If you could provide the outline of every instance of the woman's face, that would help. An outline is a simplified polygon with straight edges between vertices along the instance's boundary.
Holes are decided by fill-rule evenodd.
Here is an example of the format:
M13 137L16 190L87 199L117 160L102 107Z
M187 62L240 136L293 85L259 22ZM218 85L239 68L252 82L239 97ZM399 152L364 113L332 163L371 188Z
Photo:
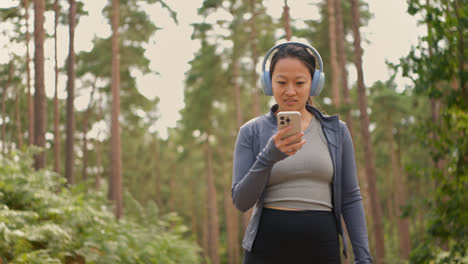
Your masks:
M273 95L279 107L278 111L296 111L303 112L305 109L306 102L309 97L311 84L311 74L307 67L297 58L284 58L279 60L278 60L274 68L272 76L272 85Z

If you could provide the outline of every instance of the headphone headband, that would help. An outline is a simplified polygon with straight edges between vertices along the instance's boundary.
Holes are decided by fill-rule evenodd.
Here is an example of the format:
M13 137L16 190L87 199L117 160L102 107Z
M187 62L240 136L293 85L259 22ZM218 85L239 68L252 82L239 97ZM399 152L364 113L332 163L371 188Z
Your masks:
M320 71L323 72L323 64L321 56L316 49L309 45L298 42L286 42L275 45L271 48L270 49L266 54L263 61L262 66L262 72L265 71L266 62L267 62L270 55L273 51L287 45L292 44L294 45L303 47L307 49L311 50L314 56L317 60L320 67Z
M292 44L294 45L303 47L311 51L319 65L320 70L315 69L314 73L312 77L312 81L310 93L310 96L315 96L319 94L323 88L324 81L325 79L325 75L323 71L323 62L321 57L317 50L311 46L303 43L297 42L285 42L276 45L271 48L266 54L263 61L262 66L262 74L261 78L263 90L266 95L273 95L272 89L271 82L270 72L265 70L266 64L271 53L276 50L284 46Z

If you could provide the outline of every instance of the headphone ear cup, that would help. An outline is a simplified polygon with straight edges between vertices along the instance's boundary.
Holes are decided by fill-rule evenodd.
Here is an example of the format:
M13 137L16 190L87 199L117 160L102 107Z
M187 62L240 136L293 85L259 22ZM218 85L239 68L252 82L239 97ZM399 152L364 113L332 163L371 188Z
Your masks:
M315 96L316 94L320 79L320 74L318 70L315 70L313 76L311 86L310 92L310 96Z
M310 91L310 96L316 96L320 94L323 88L325 78L325 74L324 73L319 71L320 70L316 70L315 69Z
M324 72L320 72L320 76L319 83L317 88L316 95L319 95L323 89L325 81L325 74Z
M263 90L265 95L270 96L272 96L273 95L271 82L270 75L269 71L264 71L262 75L261 81Z

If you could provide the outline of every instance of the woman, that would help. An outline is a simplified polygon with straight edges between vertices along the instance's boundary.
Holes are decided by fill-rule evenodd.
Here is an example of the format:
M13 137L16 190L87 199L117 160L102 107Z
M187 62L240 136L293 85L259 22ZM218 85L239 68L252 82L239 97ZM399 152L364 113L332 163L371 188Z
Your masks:
M357 179L354 152L351 136L344 122L340 121L337 116L326 116L308 103L310 97L320 94L324 78L322 61L318 52L308 45L295 42L288 42L273 47L266 55L263 63L262 84L266 95L273 95L276 103L267 114L258 117L241 126L236 142L234 155L232 195L235 206L243 212L253 207L253 213L242 244L245 251L244 264L259 263L340 263L340 251L339 234L343 237L341 215L344 218L353 248L356 263L371 263L363 205ZM276 116L279 111L297 111L301 113L302 132L284 139L281 136L288 131L290 126L278 131ZM270 70L265 72L265 65L270 53L274 53L270 63ZM320 66L320 71L316 69L316 57ZM347 244L343 238L345 258ZM289 144L299 139L299 143Z

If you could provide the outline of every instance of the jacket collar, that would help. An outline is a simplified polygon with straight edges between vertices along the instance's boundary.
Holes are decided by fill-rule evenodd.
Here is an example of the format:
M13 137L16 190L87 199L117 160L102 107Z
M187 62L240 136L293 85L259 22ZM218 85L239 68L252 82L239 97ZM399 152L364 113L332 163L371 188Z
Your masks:
M325 127L335 131L337 131L339 126L339 121L338 123L339 118L338 115L334 115L330 116L329 115L325 115L318 109L311 105L307 104L306 105L306 109L314 115L314 117L318 119L323 127ZM277 103L270 108L270 112L266 114L268 120L269 120L275 127L277 123L277 119L275 113L279 107Z

